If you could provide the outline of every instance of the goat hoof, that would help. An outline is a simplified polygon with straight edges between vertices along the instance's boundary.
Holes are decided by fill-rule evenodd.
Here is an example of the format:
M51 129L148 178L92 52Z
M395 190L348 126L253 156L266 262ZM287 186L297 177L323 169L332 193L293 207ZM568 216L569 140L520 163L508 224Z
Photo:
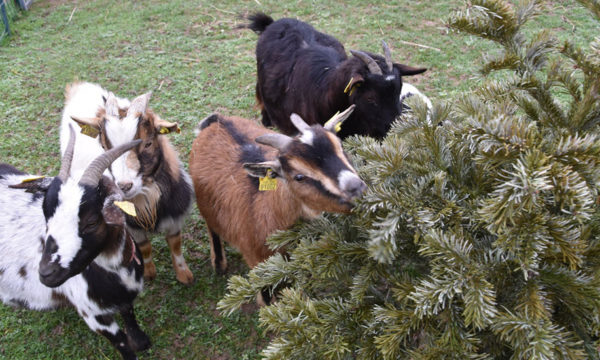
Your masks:
M136 352L142 351L146 350L150 348L152 344L150 339L143 331L139 331L134 334L128 334L127 336L130 347Z
M176 279L181 283L185 285L190 285L194 282L194 278L192 272L188 269L184 269L186 270L181 270L176 273Z
M147 280L152 280L156 278L157 274L155 265L153 262L149 262L144 264L144 279Z
M227 271L227 268L225 267L215 267L215 271L217 275L222 276L226 275Z

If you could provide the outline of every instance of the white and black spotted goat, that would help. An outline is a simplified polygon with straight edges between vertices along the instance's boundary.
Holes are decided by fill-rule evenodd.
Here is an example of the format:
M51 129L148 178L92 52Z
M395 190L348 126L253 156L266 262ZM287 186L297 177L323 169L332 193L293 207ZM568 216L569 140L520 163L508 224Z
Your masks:
M177 123L166 122L148 108L150 93L138 96L131 101L117 97L97 84L78 82L67 85L65 94L66 98L61 125L61 150L63 154L68 140L68 125L83 129L77 133L77 139L71 172L74 176L86 168L90 161L103 152L121 144L137 139L143 140L140 144L117 159L106 172L123 192L126 199L134 203L138 217L126 217L129 230L143 255L145 267L144 275L147 280L156 277L156 269L152 257L152 247L146 232L165 232L177 280L185 284L190 284L193 280L193 276L186 263L181 248L181 231L184 220L192 204L193 194L191 179L181 163L166 134L180 131Z
M150 345L150 339L139 327L134 315L133 302L143 286L143 263L138 259L142 256L125 228L125 215L115 202L123 199L122 191L102 172L122 153L139 144L140 140L117 147L94 159L78 181L68 175L73 153L75 138L73 130L58 177L35 178L7 164L0 164L0 263L0 299L7 304L37 310L53 309L62 305L71 304L91 329L105 336L120 352L124 359L136 359L135 351L147 349ZM114 318L115 313L120 313L124 321L125 332L121 330Z

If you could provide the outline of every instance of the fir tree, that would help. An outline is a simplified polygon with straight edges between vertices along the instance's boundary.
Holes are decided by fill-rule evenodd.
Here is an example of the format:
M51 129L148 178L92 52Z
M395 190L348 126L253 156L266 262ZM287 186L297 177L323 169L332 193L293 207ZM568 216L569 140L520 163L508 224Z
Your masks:
M413 113L401 118L382 142L356 136L345 143L369 189L350 216L330 214L274 235L269 241L274 248L287 247L290 257L274 256L251 271L247 277L231 277L228 293L218 306L228 313L253 300L263 287L285 284L276 304L260 309L260 324L275 335L262 354L271 359L599 359L600 303L600 222L599 207L600 163L600 37L585 50L568 41L561 45L545 30L527 38L521 28L538 10L537 0L516 6L501 0L471 0L468 10L455 14L449 21L451 28L497 42L503 50L496 56L485 59L481 74L503 71L502 80L486 80L476 92L444 104L437 104L429 116L423 103L413 102ZM600 20L600 4L597 0L581 1Z

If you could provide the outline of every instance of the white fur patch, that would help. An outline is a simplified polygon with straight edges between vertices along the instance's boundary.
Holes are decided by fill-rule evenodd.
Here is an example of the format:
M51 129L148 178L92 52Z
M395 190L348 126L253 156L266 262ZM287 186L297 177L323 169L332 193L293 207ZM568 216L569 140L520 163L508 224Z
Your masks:
M142 176L137 168L133 169L128 166L127 159L131 150L124 153L111 164L112 175L116 184L131 182L134 186L124 194L126 199L131 199L141 191L142 187ZM113 118L109 118L105 125L107 138L110 139L111 145L114 147L130 142L135 138L138 126L138 117L128 116L123 119Z
M394 75L389 75L385 77L385 80L388 81L392 81L397 77Z
M314 135L313 131L309 130L302 132L302 136L298 139L303 143L312 146L313 144Z
M48 219L47 226L48 230L46 235L54 237L58 247L58 251L53 256L52 261L55 261L57 256L60 256L60 266L67 269L81 247L83 241L79 236L78 232L80 202L83 195L83 189L72 179L68 179L66 183L62 186L58 195L58 205L52 218Z
M69 124L73 126L76 131L76 139L74 152L74 156L71 167L71 174L83 171L95 158L104 152L98 137L94 138L88 136L80 133L78 124L71 117L86 119L96 117L98 110L105 106L103 98L108 97L108 91L96 84L83 82L83 83L74 84L69 92L69 96L65 105L62 115L60 135L61 154L64 154L70 137ZM117 98L117 103L120 108L128 108L130 103L129 100L122 98ZM108 169L104 174L109 175Z
M338 175L338 182L339 186L342 191L347 191L350 183L352 181L360 180L360 178L354 173L348 170L342 170Z

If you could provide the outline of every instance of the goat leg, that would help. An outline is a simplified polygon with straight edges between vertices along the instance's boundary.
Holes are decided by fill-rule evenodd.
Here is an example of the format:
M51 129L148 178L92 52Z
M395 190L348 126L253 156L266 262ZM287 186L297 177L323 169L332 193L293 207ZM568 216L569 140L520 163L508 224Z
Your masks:
M176 273L176 277L178 281L186 285L192 284L193 280L193 275L188 266L183 256L181 246L181 234L178 230L178 232L172 235L167 235L166 240L170 248L171 256L173 267Z
M111 343L120 353L124 360L136 360L137 358L135 351L131 347L124 331L120 329L112 314L108 314L104 315L100 315L84 317L84 319L90 328L108 339Z
M131 348L135 351L140 351L147 350L151 345L151 341L149 337L141 330L137 321L135 317L134 311L133 304L129 304L122 309L121 309L120 313L123 319L126 333L129 344Z

